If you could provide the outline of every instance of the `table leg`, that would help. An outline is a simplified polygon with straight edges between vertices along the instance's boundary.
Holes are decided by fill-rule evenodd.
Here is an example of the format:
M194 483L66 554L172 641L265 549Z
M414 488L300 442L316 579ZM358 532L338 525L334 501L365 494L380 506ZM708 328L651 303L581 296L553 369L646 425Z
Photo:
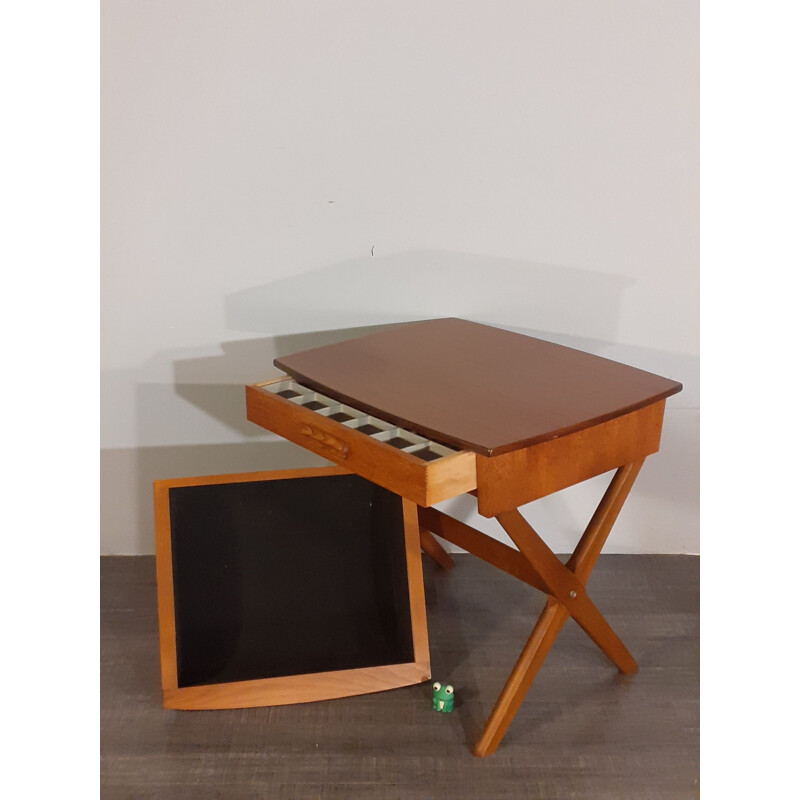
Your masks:
M546 605L537 622L490 714L480 738L473 748L474 756L483 757L494 753L521 704L537 673L569 614L564 607L553 598L548 598Z
M516 510L497 515L498 520L515 542L549 595L546 604L501 693L473 750L475 755L481 757L492 754L496 749L524 698L566 619L571 615L623 673L636 672L636 662L585 593L585 584L642 465L642 459L618 469L567 565L563 565L547 546Z
M442 569L447 570L454 566L454 562L452 558L431 533L421 526L419 530L421 550L433 559Z

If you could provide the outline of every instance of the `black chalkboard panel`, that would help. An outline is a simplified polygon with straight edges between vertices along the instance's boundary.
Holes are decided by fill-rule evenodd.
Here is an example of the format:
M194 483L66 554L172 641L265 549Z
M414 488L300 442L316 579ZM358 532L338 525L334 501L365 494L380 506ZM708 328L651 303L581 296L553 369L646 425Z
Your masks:
M402 503L399 497L353 474L171 487L168 491L168 502L178 688L414 662Z

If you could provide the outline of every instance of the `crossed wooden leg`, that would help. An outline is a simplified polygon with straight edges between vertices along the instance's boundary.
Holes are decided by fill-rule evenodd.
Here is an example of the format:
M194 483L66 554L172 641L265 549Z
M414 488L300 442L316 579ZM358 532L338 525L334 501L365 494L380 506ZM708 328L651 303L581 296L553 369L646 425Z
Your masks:
M452 558L433 536L430 532L423 528L419 529L421 550L428 555L444 570L450 569L454 564Z
M492 754L496 749L565 621L571 615L621 672L629 674L637 670L636 662L586 593L585 584L643 463L643 459L618 469L569 561L564 566L516 509L498 514L497 519L517 546L517 551L433 509L419 509L420 525L548 594L547 602L494 707L473 752L480 757Z

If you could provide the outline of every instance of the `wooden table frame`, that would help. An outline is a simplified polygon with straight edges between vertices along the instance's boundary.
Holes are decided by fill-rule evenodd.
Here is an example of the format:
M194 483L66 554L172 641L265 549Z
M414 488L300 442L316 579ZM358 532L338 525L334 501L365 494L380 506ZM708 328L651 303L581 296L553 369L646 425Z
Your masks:
M248 419L414 502L418 507L421 549L446 568L454 562L433 536L440 536L547 594L546 604L490 715L473 753L482 757L494 752L567 618L571 616L624 674L637 671L636 662L586 593L586 582L645 459L659 450L666 399L683 389L677 381L553 343L461 319L420 321L276 359L274 363L297 386L292 402L263 387L248 387ZM569 561L564 566L518 511L523 505L613 470L617 471ZM424 463L412 455L361 434L331 417L322 418L304 401L310 397L332 411L338 403L356 415L368 415L410 437L423 437L451 451L446 457ZM432 508L437 502L467 493L476 497L479 515L497 519L518 549L506 545Z
M499 513L495 517L518 548L514 549L433 508L418 508L421 549L444 568L453 566L452 559L431 534L435 534L547 594L547 602L497 700L473 751L476 756L483 757L494 753L523 700L565 621L571 616L624 675L635 673L638 668L635 660L586 593L586 582L645 459L640 459L617 469L605 493L568 562L564 565L516 509Z

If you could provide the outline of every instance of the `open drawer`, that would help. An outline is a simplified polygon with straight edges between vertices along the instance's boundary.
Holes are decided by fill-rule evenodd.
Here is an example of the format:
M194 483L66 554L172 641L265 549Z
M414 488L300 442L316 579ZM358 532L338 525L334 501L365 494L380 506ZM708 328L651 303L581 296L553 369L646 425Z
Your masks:
M475 453L454 450L317 392L286 376L246 387L247 419L371 481L424 507L433 505L443 500L474 490L477 486Z

